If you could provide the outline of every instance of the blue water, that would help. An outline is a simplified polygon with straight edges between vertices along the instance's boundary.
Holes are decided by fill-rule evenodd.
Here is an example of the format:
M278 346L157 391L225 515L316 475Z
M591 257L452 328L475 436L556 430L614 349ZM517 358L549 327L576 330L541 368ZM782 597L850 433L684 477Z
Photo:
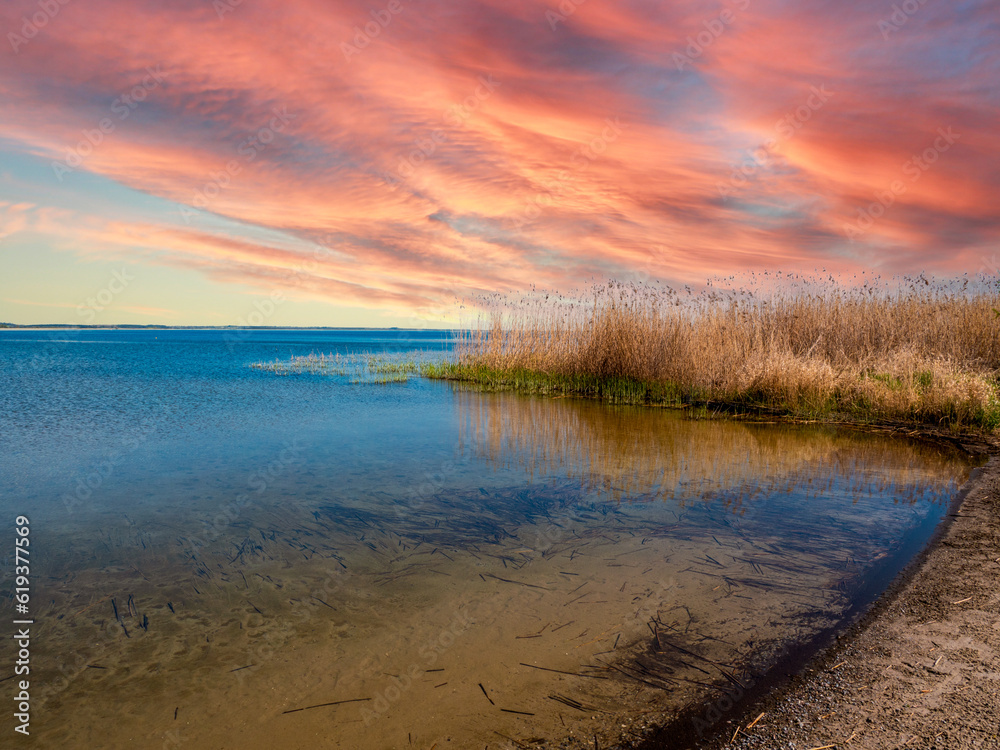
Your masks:
M772 664L781 645L835 626L884 587L931 535L973 469L968 459L943 448L825 426L764 425L688 418L682 412L490 393L417 377L398 383L353 382L349 376L302 373L282 376L251 366L309 355L380 353L430 362L448 356L454 344L451 332L383 330L0 330L0 518L30 517L32 532L32 615L39 621L37 710L41 743L97 747L168 746L175 707L187 717L183 732L193 747L307 746L321 730L339 747L456 746L484 746L496 732L560 739L565 705L548 699L556 692L614 712L650 703L678 709L681 692L648 693L608 669L610 658L624 669L647 650L652 621L707 658L758 670ZM524 713L483 716L466 708L481 682ZM289 708L343 698L358 701L331 718L311 711L284 716ZM672 686L709 679L679 661L663 666ZM400 700L398 678L428 666L427 685ZM11 558L3 557L1 604L9 615L13 602ZM577 717L581 737L601 732L600 711ZM565 678L580 669L597 670L607 680ZM522 665L537 662L565 672L537 672ZM131 720L115 730L122 709Z
M48 514L54 501L76 491L94 470L107 475L87 498L89 503L114 502L113 491L128 481L127 475L154 460L156 473L204 465L214 459L248 464L316 428L327 431L324 440L342 440L346 449L361 455L381 439L381 427L394 422L400 440L419 424L437 430L448 411L441 406L442 385L419 379L389 387L351 386L332 388L328 379L320 377L278 378L249 369L248 364L313 353L422 352L429 359L450 350L451 334L445 331L293 330L156 330L21 331L0 330L0 368L4 383L0 398L3 421L0 443L6 466L2 483L4 510L29 503L34 512Z

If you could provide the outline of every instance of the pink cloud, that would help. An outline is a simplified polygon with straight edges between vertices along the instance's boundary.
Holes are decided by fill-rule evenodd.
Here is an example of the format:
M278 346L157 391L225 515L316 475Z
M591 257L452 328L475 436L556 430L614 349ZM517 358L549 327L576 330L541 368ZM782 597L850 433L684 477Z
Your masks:
M544 285L570 287L592 276L639 271L682 283L749 268L858 268L963 270L997 240L997 100L992 88L998 65L995 27L983 26L982 9L924 8L887 40L879 30L884 10L861 3L821 3L795 9L779 2L584 3L568 14L555 2L412 3L399 0L397 13L356 2L243 3L220 18L210 3L165 5L102 0L67 5L15 53L5 50L0 89L11 104L0 131L7 142L50 163L96 174L177 204L175 210L154 223L115 221L113 204L72 242L133 249L229 283L277 284L345 304L413 310L441 304L452 292ZM287 248L203 229L206 212L285 236ZM914 180L906 167L951 126L960 137ZM906 186L857 237L847 228L897 181ZM0 9L0 28L14 29L36 4L19 0ZM107 119L113 128L88 149L87 137ZM302 260L319 242L329 249L303 271ZM25 226L10 205L3 228Z

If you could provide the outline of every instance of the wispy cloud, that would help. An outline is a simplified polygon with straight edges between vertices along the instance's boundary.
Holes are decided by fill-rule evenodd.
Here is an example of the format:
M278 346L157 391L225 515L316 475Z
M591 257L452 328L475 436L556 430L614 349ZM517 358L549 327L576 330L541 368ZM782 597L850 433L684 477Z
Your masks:
M72 236L51 223L33 230L79 252L119 252L199 272L222 283L278 286L333 303L413 311L439 306L456 291L574 285L594 275L623 274L655 257L655 275L681 283L752 267L960 271L998 241L1000 226L994 200L998 186L1000 34L987 1L923 7L887 36L879 29L886 9L855 1L794 6L774 0L582 3L569 15L555 2L400 0L391 8L346 0L241 3L220 16L210 3L94 2L66 4L27 44L1 52L0 91L7 104L0 132L4 148L95 174L165 200L162 216L132 223L110 199L103 215L62 217L83 229ZM844 231L903 173L904 164L949 126L962 136L858 238ZM0 8L0 29L17 30L38 4L16 0ZM31 220L12 202L0 206L0 238L27 229ZM733 192L719 194L740 164L755 164ZM821 107L809 104L815 90L831 92ZM64 189L53 166L50 189ZM217 216L231 221L227 230L213 227ZM261 242L261 231L283 239Z

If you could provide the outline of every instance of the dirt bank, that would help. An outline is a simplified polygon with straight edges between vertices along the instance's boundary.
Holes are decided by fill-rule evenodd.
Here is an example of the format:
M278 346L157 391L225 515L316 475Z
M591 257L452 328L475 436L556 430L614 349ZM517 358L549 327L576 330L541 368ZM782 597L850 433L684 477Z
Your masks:
M941 536L900 578L863 619L796 674L744 704L718 713L704 738L691 732L692 718L664 729L642 748L701 748L705 750L812 750L817 748L863 750L907 748L953 750L1000 749L1000 556L1000 457L992 445L990 458Z

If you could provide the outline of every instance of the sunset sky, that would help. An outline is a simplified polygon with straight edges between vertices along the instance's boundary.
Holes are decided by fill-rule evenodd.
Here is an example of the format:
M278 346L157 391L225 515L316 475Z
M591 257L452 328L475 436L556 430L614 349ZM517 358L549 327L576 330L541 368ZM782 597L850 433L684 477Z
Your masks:
M611 0L370 0L4 0L0 13L0 321L19 323L108 323L435 326L453 321L456 297L531 287L567 289L610 277L691 284L748 270L962 274L998 270L1000 251L1000 8L997 2L744 0L655 2Z

